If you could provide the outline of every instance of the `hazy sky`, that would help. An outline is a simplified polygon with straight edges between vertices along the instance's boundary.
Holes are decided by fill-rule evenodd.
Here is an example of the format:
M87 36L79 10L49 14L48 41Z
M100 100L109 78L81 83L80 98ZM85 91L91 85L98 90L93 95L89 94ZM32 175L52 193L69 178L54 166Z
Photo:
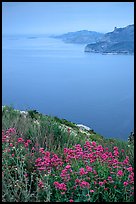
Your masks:
M113 31L114 27L124 27L130 24L134 23L134 2L2 2L2 34L26 34L24 33L32 34L45 34L43 33L52 34L69 32L71 31L86 30L102 32L108 32Z

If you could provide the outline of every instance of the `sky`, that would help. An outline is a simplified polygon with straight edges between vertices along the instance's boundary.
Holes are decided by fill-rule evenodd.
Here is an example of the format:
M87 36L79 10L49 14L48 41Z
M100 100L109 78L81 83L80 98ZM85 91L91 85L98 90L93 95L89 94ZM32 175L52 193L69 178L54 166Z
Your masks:
M113 31L115 27L124 27L131 24L134 24L134 2L2 2L2 34L59 34L76 31L83 30L95 31L104 33Z

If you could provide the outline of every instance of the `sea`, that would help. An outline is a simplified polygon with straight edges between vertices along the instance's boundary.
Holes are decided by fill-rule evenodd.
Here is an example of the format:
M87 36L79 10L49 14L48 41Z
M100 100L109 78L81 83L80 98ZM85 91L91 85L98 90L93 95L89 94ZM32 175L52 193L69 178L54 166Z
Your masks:
M134 130L134 55L126 55L110 54L88 53L84 52L85 45L81 44L71 44L65 43L60 39L51 38L47 35L2 35L2 105L8 105L20 110L36 110L44 114L65 119L78 124L86 125L101 135L107 138L118 138L127 141L130 132Z

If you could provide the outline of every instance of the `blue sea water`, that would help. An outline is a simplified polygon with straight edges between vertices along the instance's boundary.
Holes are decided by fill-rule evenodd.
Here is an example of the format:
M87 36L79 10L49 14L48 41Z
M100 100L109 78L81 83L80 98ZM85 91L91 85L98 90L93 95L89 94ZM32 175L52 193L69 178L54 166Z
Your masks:
M35 109L42 113L66 119L76 123L81 123L92 128L96 132L108 138L111 137L119 138L126 141L130 133L134 127L134 55L112 55L92 54L84 52L84 45L68 44L64 43L60 40L51 38L47 36L21 36L3 36L2 41L2 105L12 105L17 109L23 110L30 109Z

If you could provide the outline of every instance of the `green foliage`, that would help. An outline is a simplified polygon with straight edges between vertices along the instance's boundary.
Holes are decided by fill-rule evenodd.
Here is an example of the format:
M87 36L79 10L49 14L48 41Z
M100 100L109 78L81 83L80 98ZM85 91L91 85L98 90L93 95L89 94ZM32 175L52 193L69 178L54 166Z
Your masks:
M72 199L76 202L117 202L126 201L133 202L133 196L129 196L128 187L126 187L126 192L123 185L120 181L117 176L113 175L115 183L105 184L108 189L107 191L100 186L93 184L94 180L101 181L105 179L110 175L109 166L104 162L97 160L92 164L93 168L97 171L99 179L90 172L87 176L91 179L90 188L96 192L91 194L87 189L83 189L78 186L74 191L73 189L75 179L80 178L77 172L78 172L80 168L85 168L86 164L89 164L89 161L81 159L76 160L72 159L67 163L66 160L60 169L55 169L60 166L52 167L52 171L38 171L35 162L37 158L41 158L43 156L39 151L40 148L44 148L44 151L50 151L51 154L56 154L65 161L64 148L74 149L72 147L79 143L83 149L84 147L85 141L95 141L97 145L101 145L109 150L106 151L113 152L114 146L118 147L119 155L119 162L123 162L127 155L129 158L129 163L134 169L134 145L127 142L116 139L107 139L96 133L88 131L83 132L74 124L63 119L40 114L35 110L28 111L27 115L20 113L20 111L15 110L11 107L3 107L2 116L2 127L3 131L7 132L6 135L8 135L8 128L15 128L17 133L11 133L12 141L2 144L2 164L3 178L2 180L3 202L44 202L68 202ZM72 165L73 174L71 171L71 180L67 184L68 191L65 195L54 187L54 181L62 182L62 178L60 176L61 171L68 164ZM15 143L20 137L25 141L22 143ZM40 179L44 184L44 188L38 186ZM123 181L127 181L127 174L122 177ZM31 141L27 147L24 146L27 140ZM87 181L88 181L85 175L81 177ZM116 173L116 168L112 170ZM9 147L10 143L14 146ZM117 185L117 189L113 187ZM32 150L33 146L35 150ZM27 174L27 177L23 176ZM73 190L75 194L72 194Z
M40 115L41 117L41 115L38 111L34 110L28 110L28 115L33 119L38 119Z
M55 116L54 118L56 122L58 122L62 124L64 124L72 128L74 128L78 129L76 125L77 124L71 123L73 122L68 121L65 119L59 119L59 118Z

